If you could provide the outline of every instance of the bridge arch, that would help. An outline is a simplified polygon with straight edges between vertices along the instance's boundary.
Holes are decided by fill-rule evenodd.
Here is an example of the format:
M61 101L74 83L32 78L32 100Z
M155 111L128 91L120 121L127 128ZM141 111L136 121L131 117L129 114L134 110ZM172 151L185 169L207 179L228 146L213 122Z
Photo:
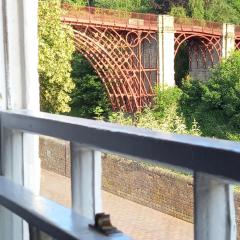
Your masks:
M86 57L100 77L106 89L114 110L115 109L123 109L124 111L133 112L140 110L146 105L150 105L154 96L154 85L165 83L173 85L174 64L173 62L181 47L186 45L188 52L188 64L191 75L197 72L200 78L193 76L197 79L207 79L209 75L209 69L223 57L227 56L228 52L234 48L233 43L235 38L235 47L240 49L240 27L226 24L186 18L175 18L168 16L160 16L152 14L129 13L113 10L87 7L79 8L74 8L69 5L64 5L64 11L62 17L62 22L71 26L74 30L74 37L77 49L80 52ZM153 58L155 62L152 63Z
M206 79L209 74L208 69L213 67L213 66L220 61L222 54L222 43L221 36L217 35L209 34L203 34L191 32L184 32L180 33L176 33L175 36L174 56L175 58L183 44L186 44L186 51L188 52L189 62L189 69L190 75L195 75L196 78L200 72L205 75ZM202 75L201 78L202 80Z
M240 37L236 39L236 49L239 50L240 50Z
M149 41L153 36L149 33L144 33L134 30L129 33L124 34L112 28L106 28L94 26L85 26L83 25L74 29L74 39L77 51L79 51L91 64L101 79L105 87L112 105L113 109L121 109L130 112L141 110L141 108L150 104L154 95L153 88L153 84L150 77L145 71L142 61L137 55L136 47L137 49L145 41ZM142 51L141 47L138 51Z

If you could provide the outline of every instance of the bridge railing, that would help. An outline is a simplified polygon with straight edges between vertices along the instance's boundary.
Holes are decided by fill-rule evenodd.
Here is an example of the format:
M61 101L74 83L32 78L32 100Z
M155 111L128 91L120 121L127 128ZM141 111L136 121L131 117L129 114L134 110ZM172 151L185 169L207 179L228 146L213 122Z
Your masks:
M63 4L62 7L65 11L63 15L64 18L72 18L82 20L80 21L88 23L97 24L124 27L133 27L151 29L156 29L157 27L158 19L157 15L153 14L148 14L138 13L123 11L108 9L99 8L93 7L77 7L71 6L67 4Z
M91 195L94 199L90 201L89 196L90 190L86 183L96 184L96 178L92 181L87 180L96 170L96 166L91 165L91 161L99 156L98 151L113 153L141 161L152 161L156 163L167 164L177 167L186 168L193 171L194 175L195 235L195 240L236 240L235 210L232 191L230 185L234 181L240 181L240 143L207 138L163 133L132 127L128 127L96 121L22 110L2 112L0 120L2 133L1 146L1 151L13 151L10 155L18 159L22 156L16 153L21 147L15 143L13 147L9 137L21 133L31 133L45 135L71 141L73 208L79 212L95 212L94 206L99 200L99 196L95 194ZM31 194L24 189L2 178L0 182L0 204L6 207L23 218L35 227L46 232L57 239L129 239L126 237L117 235L110 238L100 234L88 228L88 220L79 216L72 212ZM86 182L85 191L80 192L80 185ZM85 172L85 166L92 166L89 172ZM10 157L3 153L1 157ZM3 136L9 136L6 140ZM35 239L46 239L44 238L31 238Z
M187 32L192 32L207 33L215 35L222 35L223 27L224 26L220 23L203 20L196 19L190 18L175 17L174 20L175 29L176 31Z

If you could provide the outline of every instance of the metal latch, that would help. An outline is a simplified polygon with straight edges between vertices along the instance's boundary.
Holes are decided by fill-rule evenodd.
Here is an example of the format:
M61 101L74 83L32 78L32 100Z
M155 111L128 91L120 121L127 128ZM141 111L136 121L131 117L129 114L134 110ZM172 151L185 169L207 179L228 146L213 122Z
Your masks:
M110 216L109 214L101 213L97 213L95 216L95 222L93 226L93 224L89 224L89 228L90 227L105 235L109 236L110 235L117 234L121 234L122 232L120 231L115 227L111 224Z

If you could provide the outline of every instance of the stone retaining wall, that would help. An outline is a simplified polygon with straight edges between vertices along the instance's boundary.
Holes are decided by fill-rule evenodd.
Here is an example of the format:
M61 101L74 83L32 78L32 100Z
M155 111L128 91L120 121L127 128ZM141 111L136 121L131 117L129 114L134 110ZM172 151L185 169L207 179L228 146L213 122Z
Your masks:
M102 184L102 189L122 197L154 209L158 210L167 214L189 222L193 222L193 182L192 177L179 174L169 170L160 168L156 166L145 163L141 163L109 155L103 155L103 160L102 165L103 169ZM40 138L40 157L42 161L42 168L46 169L65 176L70 177L70 152L69 143L67 142L50 138ZM235 198L237 221L239 227L240 225L240 194L235 191ZM240 239L240 234L238 234L238 239Z

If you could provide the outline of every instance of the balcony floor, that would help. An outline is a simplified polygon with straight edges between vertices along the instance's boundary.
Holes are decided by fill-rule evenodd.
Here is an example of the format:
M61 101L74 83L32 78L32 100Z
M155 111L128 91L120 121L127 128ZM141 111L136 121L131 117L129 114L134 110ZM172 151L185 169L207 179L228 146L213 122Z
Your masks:
M193 225L184 221L178 219L147 207L138 204L127 200L107 192L103 191L103 201L104 211L111 214L111 218L114 225L127 234L138 240L171 240L193 240ZM41 195L53 200L68 207L71 205L70 183L70 179L42 169L41 188Z

